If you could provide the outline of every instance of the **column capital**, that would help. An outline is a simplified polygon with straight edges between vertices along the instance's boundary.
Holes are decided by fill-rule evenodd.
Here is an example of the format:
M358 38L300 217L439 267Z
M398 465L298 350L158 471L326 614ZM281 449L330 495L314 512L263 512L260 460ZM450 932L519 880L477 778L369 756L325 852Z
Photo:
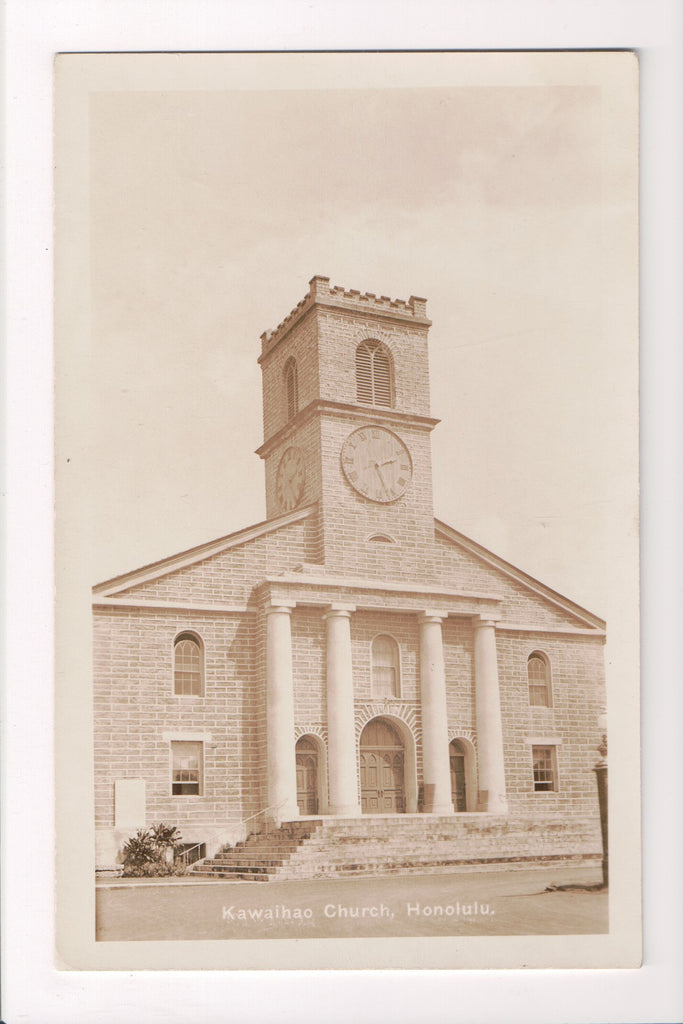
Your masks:
M296 607L296 601L279 601L266 606L264 610L266 615L269 615L277 613L284 614L291 614L292 610Z
M356 606L352 604L336 602L326 606L324 618L333 617L345 617L350 618L351 614L356 611Z
M477 615L472 616L472 622L473 628L491 627L495 628L500 621L500 616L493 616L489 614Z
M441 624L448 614L449 613L437 610L427 609L418 614L418 620L422 623L426 623L431 622Z

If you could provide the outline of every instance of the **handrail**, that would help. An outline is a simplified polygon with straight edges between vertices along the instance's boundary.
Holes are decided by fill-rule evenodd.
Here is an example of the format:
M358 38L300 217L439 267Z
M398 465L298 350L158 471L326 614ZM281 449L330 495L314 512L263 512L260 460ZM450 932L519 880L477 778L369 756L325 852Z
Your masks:
M229 832L235 827L245 825L250 821L270 810L278 810L287 800L283 800L276 805L270 805L239 821L236 826L232 826L229 828L226 826L220 829L214 829L210 834L212 837L217 838ZM181 852L174 860L185 861L192 851L200 848L205 842L205 840L189 847Z
M250 816L240 821L240 824L245 824L249 821L270 810L277 810L283 806L287 799L284 799L279 803L275 805L270 805L256 812Z

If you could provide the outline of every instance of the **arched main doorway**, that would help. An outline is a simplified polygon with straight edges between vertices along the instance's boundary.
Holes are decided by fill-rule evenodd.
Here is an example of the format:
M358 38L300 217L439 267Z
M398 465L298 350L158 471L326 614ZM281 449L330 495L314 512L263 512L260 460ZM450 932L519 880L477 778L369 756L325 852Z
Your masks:
M449 752L451 787L453 806L456 812L467 812L467 780L466 763L467 751L462 741L455 739L449 744Z
M295 750L296 758L297 802L300 815L315 815L319 813L318 786L318 750L314 741L309 736L304 736L297 741Z
M405 755L403 743L398 732L388 720L383 718L375 718L366 725L360 737L361 808L363 813L374 814L404 813L406 808L405 789Z

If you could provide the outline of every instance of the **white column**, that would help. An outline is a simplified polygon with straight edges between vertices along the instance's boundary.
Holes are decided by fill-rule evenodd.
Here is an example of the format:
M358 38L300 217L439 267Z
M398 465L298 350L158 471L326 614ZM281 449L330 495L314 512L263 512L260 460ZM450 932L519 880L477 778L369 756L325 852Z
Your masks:
M325 616L327 628L326 666L327 676L328 771L329 775L329 810L332 815L358 816L361 812L358 791L358 777L355 727L350 618L354 606L333 604Z
M433 792L433 800L430 800L432 813L443 815L453 814L454 810L451 792L447 714L446 685L441 616L427 612L420 616L420 673L423 761L423 775L426 794Z
M495 619L473 618L476 718L479 771L478 776L479 798L479 810L507 814L508 808L506 793L503 740L496 644Z
M296 765L295 754L293 678L290 618L292 607L284 605L266 607L267 622L266 667L267 737L268 747L268 793L269 817L279 822L295 819L299 816L296 794Z

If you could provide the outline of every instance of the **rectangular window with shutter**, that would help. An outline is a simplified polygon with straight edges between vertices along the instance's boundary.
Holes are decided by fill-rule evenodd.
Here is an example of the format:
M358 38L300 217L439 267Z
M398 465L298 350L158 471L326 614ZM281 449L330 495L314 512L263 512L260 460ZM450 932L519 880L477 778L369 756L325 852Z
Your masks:
M557 771L556 748L552 746L532 746L533 777L534 792L552 792L557 791Z
M202 794L203 754L203 743L195 741L172 741L171 746L172 768L172 796L198 796Z

